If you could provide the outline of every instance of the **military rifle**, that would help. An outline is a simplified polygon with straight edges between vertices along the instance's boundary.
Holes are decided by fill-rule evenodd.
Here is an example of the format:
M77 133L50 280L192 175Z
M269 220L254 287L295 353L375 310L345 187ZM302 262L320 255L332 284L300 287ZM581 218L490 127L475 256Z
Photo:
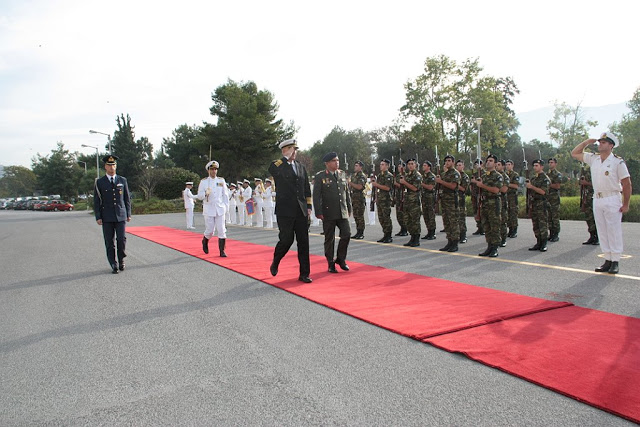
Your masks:
M533 195L531 190L528 187L526 190L526 207L528 218L531 218L533 201ZM525 184L530 182L530 174L526 158L524 146L522 147L523 155L523 169L525 177Z
M438 214L440 213L439 205L440 197L440 184L436 183L435 188L435 198L434 203L435 213ZM436 176L440 176L441 171L440 170L440 161L438 153L438 148L436 145L435 150L435 163L436 161L435 170L435 174Z
M584 162L581 163L580 180L580 209L583 213L587 211L586 200L587 202L587 185L582 182L586 181L585 176L585 166Z

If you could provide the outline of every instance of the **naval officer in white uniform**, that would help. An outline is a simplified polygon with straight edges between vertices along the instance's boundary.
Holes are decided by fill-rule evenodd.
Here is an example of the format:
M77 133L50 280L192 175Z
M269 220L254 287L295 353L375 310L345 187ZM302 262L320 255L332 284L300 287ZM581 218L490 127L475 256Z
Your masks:
M215 231L217 233L220 255L222 257L226 257L225 248L226 238L225 215L229 208L229 191L224 179L217 176L219 165L218 161L211 161L205 165L210 177L201 180L199 186L197 197L199 200L203 200L203 216L205 224L204 236L202 241L203 247L203 251L208 254L208 243Z
M187 229L195 229L194 225L194 209L196 196L195 196L190 192L193 186L193 182L190 181L185 183L186 187L183 193L184 206L186 211L186 221Z

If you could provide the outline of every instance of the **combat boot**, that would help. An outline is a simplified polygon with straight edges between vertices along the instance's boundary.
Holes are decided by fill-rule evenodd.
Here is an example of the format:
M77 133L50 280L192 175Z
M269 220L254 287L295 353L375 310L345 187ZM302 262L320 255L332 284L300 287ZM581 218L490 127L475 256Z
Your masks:
M414 235L412 235L412 239L409 246L413 247L417 247L420 246L420 235L418 234Z
M619 271L619 262L617 261L613 261L611 264L611 266L608 271L609 274L617 274Z
M387 234L384 234L382 238L376 241L379 243L384 243L385 238L386 240Z
M597 232L597 230L594 234L594 238L591 244L594 245L599 245L599 238Z
M390 233L387 234L386 233L383 239L382 243L392 243L393 241L393 240Z
M494 245L492 245L491 248L490 253L489 251L488 257L497 257L498 255L498 246Z
M363 232L365 231L363 230L357 230L357 232L353 237L352 235L351 239L355 239L359 240L364 238Z
M595 269L596 272L609 272L610 269L612 265L612 261L608 260L606 260L602 266Z
M593 241L594 237L594 234L592 233L590 233L590 236L588 240L583 242L582 244L585 245L591 245Z
M468 242L467 241L466 232L461 232L460 235L459 243L463 244Z
M205 254L208 254L209 252L208 245L209 241L210 240L205 237L204 236L202 240L203 250Z
M503 238L500 243L499 246L502 247L506 247L506 238Z
M408 247L412 246L414 240L414 236L412 234L411 237L409 241L406 243L402 245Z
M531 247L527 250L534 251L539 250L540 248L541 239L538 236L537 241L537 243L532 247Z
M444 247L439 249L439 251L448 251L452 244L452 241L449 239L448 238L447 243Z
M546 252L547 250L547 239L543 238L541 238L540 241L539 249L537 249L541 252Z
M517 226L512 228L511 228L508 235L509 238L516 238L517 236Z
M447 252L457 252L458 250L458 242L454 239L452 239L451 242L451 244Z
M435 229L433 229L428 231L427 240L435 240L436 238Z
M487 256L491 253L492 249L492 246L490 245L488 245L487 249L483 252L478 255L483 257L486 256Z
M401 229L397 234L396 232L395 236L401 236L399 237L408 236L408 233L406 227L402 226L401 225Z
M558 233L553 233L549 236L548 241L551 242L557 242L559 241L559 237Z
M218 241L219 247L220 257L227 257L225 250L226 239L223 239L219 238Z

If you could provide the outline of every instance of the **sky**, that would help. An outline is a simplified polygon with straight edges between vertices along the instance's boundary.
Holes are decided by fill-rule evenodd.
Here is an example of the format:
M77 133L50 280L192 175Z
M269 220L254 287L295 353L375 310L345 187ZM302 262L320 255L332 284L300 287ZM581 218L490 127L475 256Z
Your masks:
M69 150L90 154L96 151L81 144L104 147L107 136L89 133L90 129L113 135L117 115L130 114L137 138L147 136L156 151L178 125L215 122L209 111L212 91L229 80L250 81L273 93L279 105L279 118L296 123L299 143L304 149L321 140L334 128L373 130L394 123L405 100L404 84L422 74L425 58L443 54L459 62L477 57L485 75L513 78L521 91L512 106L518 114L564 101L572 105L597 106L627 102L640 85L637 20L640 15L640 2L631 0L588 1L424 1L328 0L317 3L299 1L101 0L0 0L0 164L30 166L34 155L48 155L59 141Z

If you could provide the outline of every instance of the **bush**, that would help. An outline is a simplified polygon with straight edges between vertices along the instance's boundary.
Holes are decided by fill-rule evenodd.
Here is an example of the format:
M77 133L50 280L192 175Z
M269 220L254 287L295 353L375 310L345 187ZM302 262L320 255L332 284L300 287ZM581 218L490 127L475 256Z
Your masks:
M181 198L181 194L185 187L185 182L192 181L194 182L194 188L197 190L200 178L196 173L180 168L163 169L162 172L163 177L154 190L154 195L160 199L169 200L177 198Z

